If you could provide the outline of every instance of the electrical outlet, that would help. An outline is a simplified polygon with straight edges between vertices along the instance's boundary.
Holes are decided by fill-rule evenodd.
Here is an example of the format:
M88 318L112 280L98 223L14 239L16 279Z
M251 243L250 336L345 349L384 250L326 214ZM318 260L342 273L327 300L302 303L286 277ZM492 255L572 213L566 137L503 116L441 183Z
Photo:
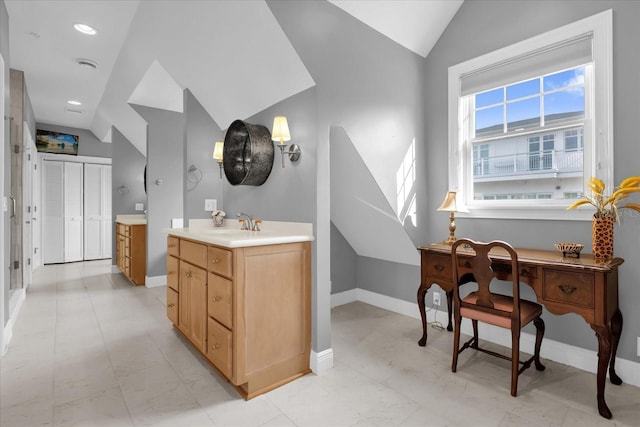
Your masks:
M135 210L138 211L143 211L144 209L144 204L142 203L136 203L135 206Z
M433 303L435 306L439 306L440 304L440 293L438 292L434 292L433 295Z
M205 211L213 212L214 211L217 209L217 200L215 199L205 199Z

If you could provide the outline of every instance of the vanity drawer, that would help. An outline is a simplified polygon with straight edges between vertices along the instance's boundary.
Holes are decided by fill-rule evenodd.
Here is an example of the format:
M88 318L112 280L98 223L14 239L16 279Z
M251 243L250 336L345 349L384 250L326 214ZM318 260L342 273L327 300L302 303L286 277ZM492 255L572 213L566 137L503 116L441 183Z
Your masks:
M167 286L173 289L177 292L178 291L179 271L179 259L172 256L168 255L166 260L167 276Z
M426 275L431 278L445 280L448 282L452 282L452 277L451 256L446 255L442 254L430 254L427 258L425 266L425 271Z
M172 236L168 236L167 241L167 253L170 255L177 257L179 256L179 239L176 237Z
M178 295L179 295L177 291L167 286L167 296L166 300L167 306L166 305L167 312L167 316L175 326L178 324Z
M208 314L228 328L232 330L232 300L233 290L231 281L215 274L209 273L208 276Z
M550 301L555 301L582 307L590 308L594 308L594 278L592 274L584 273L560 271L549 269L545 269L543 273L543 299Z
M217 247L209 246L208 249L208 270L221 275L228 277L232 277L232 252L228 250Z
M181 239L179 247L180 255L183 260L203 268L207 268L207 246L205 245Z
M212 318L208 318L207 356L215 366L218 369L230 380L232 376L232 338L233 336L231 332Z

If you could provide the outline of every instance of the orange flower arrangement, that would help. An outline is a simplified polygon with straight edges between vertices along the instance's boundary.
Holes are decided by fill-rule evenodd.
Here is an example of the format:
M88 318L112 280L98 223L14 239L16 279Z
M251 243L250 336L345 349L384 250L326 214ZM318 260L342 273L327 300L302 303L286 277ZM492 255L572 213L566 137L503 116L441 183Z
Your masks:
M619 217L618 210L625 208L634 210L640 212L640 204L636 203L626 203L620 206L620 203L628 198L631 193L640 192L640 176L632 176L623 180L615 191L609 196L605 196L605 185L603 181L595 177L590 178L589 187L591 194L580 199L567 208L567 210L575 209L582 205L589 204L595 207L596 211L593 218L603 218L612 217L619 222Z

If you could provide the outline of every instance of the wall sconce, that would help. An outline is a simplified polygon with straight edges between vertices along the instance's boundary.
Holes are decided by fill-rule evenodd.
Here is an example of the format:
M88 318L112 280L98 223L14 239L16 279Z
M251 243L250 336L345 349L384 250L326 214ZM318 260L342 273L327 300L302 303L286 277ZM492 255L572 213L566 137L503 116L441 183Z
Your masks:
M220 179L222 178L223 162L223 154L224 142L215 142L213 157L218 163L220 171Z
M443 211L450 212L449 237L442 242L447 245L452 245L456 241L455 232L456 227L454 214L458 211L456 203L456 192L450 190L446 195L444 200L441 205L436 209L439 211Z
M287 145L284 143L291 140L287 119L285 116L276 116L274 119L272 131L272 141L277 142L280 149L282 157L282 168L285 168L284 159L285 154L288 154L290 161L295 162L299 160L301 152L300 147L296 144L292 144L288 150L286 151Z

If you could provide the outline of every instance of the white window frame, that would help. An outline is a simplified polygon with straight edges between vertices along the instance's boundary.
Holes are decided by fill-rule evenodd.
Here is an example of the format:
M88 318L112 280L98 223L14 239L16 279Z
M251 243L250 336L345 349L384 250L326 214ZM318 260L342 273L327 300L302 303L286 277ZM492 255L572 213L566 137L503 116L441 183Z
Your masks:
M593 113L592 120L585 120L584 141L584 176L585 188L590 177L596 176L604 181L607 188L613 188L613 105L612 62L612 9L595 15L450 67L448 74L448 110L449 190L458 192L459 217L567 220L592 220L593 211L588 209L566 210L571 201L559 201L540 205L540 201L514 200L488 203L473 200L472 187L472 148L470 142L464 142L464 136L469 127L468 98L462 96L461 83L463 76L505 61L587 34L592 34L592 52L594 77L592 98L584 100ZM587 135L593 139L587 144Z

